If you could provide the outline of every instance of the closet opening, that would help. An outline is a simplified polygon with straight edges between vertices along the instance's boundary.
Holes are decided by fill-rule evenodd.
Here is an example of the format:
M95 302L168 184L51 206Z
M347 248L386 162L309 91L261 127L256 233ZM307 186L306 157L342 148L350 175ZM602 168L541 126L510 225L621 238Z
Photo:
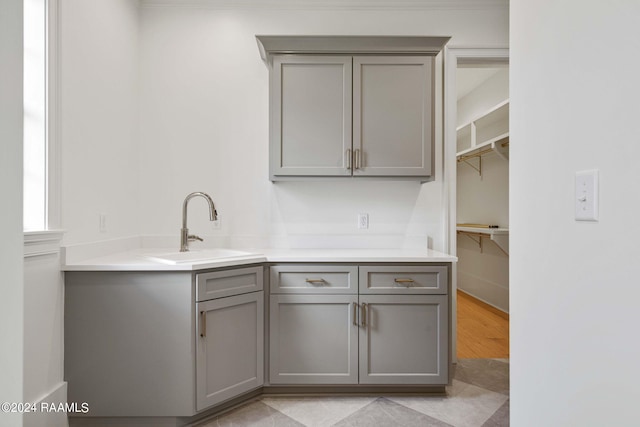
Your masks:
M458 359L471 358L509 358L509 99L509 69L507 61L501 62L493 60L484 64L477 61L459 61L456 70L456 239L458 261L457 266L457 355Z

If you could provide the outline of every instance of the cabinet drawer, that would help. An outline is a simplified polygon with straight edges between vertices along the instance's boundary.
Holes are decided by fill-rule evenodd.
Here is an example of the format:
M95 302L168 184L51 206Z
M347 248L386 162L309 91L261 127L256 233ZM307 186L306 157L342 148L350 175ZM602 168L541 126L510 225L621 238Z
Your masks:
M359 288L360 294L448 294L448 268L443 266L360 266Z
M199 302L224 297L263 290L263 267L251 267L246 268L198 274L196 276L196 300Z
M357 287L358 267L351 265L278 265L270 267L271 289L271 294L294 293L306 293L310 294L319 293L344 294L357 294Z

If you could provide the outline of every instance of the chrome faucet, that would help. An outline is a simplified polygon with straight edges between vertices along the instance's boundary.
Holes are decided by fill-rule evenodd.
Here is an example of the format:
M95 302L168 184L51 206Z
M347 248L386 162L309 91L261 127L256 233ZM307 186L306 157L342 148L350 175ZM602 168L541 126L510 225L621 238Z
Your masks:
M187 226L187 208L189 200L197 196L200 196L206 199L209 205L209 215L211 221L217 221L217 212L214 205L214 202L208 194L201 192L193 192L186 196L183 204L181 237L180 252L184 252L189 251L189 242L197 240L202 242L202 238L196 235L190 235Z

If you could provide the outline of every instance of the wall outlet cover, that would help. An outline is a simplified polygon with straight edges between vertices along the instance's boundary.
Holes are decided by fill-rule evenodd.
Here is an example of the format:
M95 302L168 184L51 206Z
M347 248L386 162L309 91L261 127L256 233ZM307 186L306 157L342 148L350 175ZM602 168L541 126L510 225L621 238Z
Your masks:
M107 214L103 213L100 213L99 216L99 232L101 233L105 233L107 230Z
M575 184L575 220L580 221L598 221L599 214L598 209L599 190L598 187L598 170L576 171Z

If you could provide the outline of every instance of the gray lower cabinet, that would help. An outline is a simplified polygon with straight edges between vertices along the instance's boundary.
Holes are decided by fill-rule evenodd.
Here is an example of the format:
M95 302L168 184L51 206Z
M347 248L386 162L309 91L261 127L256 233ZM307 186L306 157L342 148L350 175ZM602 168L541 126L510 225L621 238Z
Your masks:
M201 410L262 386L264 380L263 369L264 337L263 292L260 291L197 303L198 323L196 354L196 390L197 410Z
M357 306L357 295L290 295L271 295L270 314L270 384L358 384L358 331L357 320L354 316Z
M190 416L195 413L194 302L192 273L177 272L65 272L64 335L64 377L68 384L68 402L86 402L91 410L86 414L70 414L70 416L109 417L163 417Z
M446 384L448 380L448 297L444 295L408 295L404 296L374 295L359 296L362 315L359 339L359 383L367 384Z
M85 417L191 417L203 410L262 386L264 375L264 307L263 276L264 266L229 268L195 274L190 272L65 272L65 379L68 383L68 401L73 402L87 402L91 411Z
M399 265L315 265L281 264L271 267L270 326L270 383L274 385L359 384L380 385L446 385L449 380L449 326L448 265L403 266ZM352 281L358 276L360 294L354 288L351 295L335 295L332 286L310 287L304 284L311 278L329 283L347 270ZM298 289L302 292L297 295L290 293ZM280 285L282 280L286 281L286 286Z

